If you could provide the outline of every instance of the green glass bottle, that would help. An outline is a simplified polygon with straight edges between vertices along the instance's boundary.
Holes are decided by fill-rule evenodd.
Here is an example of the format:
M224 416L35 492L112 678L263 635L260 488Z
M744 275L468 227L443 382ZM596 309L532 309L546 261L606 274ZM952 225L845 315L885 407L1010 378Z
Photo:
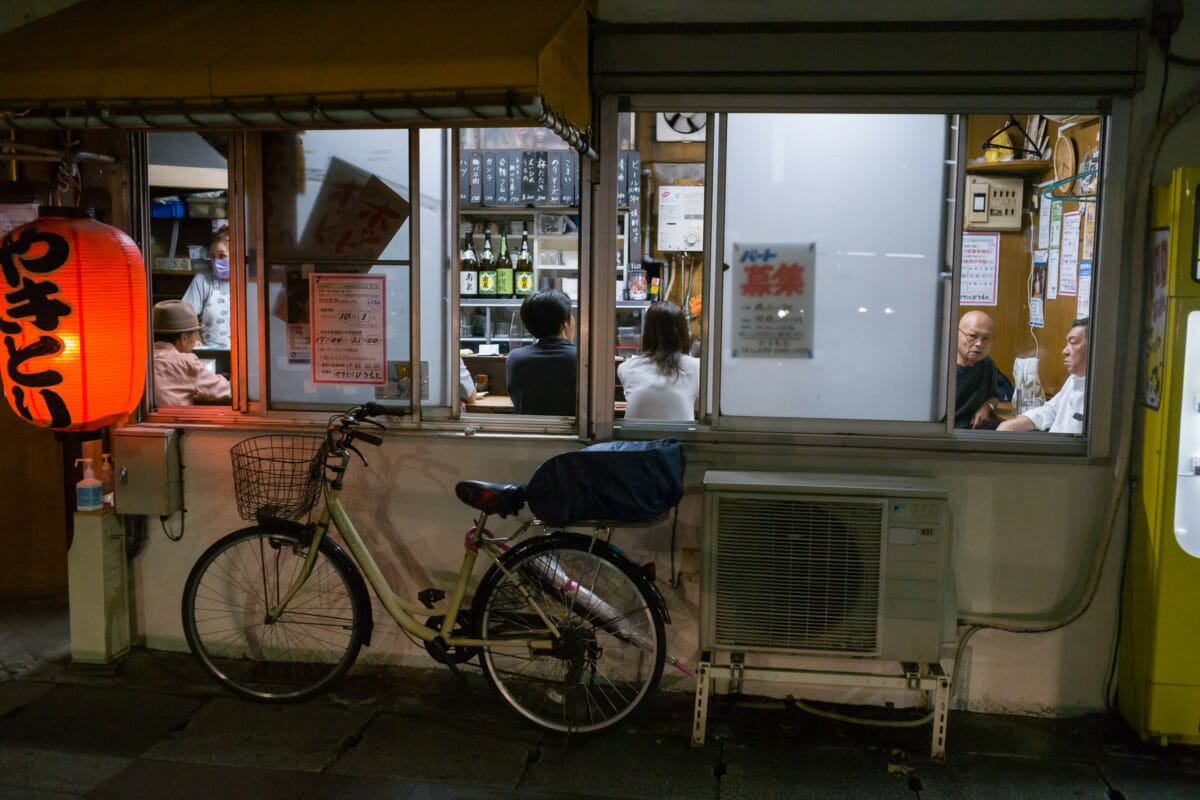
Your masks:
M472 237L472 228L469 224L466 229L464 246L460 254L460 288L459 295L460 299L468 299L476 297L478 280L478 259L473 246Z
M479 256L478 289L478 297L483 298L495 298L497 294L497 281L496 256L492 247L490 226L485 226L484 241L484 247Z
M501 232L500 248L496 263L497 277L497 298L514 298L514 269L511 255L508 248L506 233Z
M516 259L515 272L515 294L519 299L534 294L534 273L533 260L529 248L527 228L522 233L522 239L520 249Z

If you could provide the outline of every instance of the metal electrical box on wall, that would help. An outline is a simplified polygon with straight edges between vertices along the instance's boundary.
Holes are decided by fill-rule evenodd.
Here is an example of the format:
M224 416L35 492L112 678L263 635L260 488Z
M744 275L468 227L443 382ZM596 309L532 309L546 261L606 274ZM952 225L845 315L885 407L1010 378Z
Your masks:
M965 183L964 229L968 231L1007 230L1020 230L1022 226L1022 207L1024 179L1019 177L984 177L968 175Z
M161 516L173 514L182 507L182 480L179 447L179 430L144 426L132 426L119 429L113 435L115 482L115 507L118 514Z

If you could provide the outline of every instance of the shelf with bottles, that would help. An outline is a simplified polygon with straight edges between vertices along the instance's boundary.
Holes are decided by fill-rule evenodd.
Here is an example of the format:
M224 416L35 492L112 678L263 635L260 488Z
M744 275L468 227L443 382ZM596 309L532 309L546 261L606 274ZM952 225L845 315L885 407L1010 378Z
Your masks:
M572 276L577 268L579 244L577 214L545 214L542 210L502 209L465 210L460 216L459 253L460 299L478 301L521 300L548 285L555 285L554 275L543 274L544 269L569 270ZM491 257L504 264L503 253L507 250L512 268L511 276L505 276L499 269L492 282L483 266ZM479 264L472 270L462 264L471 257ZM468 228L470 232L470 245L466 244ZM475 273L474 279L468 277L471 272Z
M565 292L574 300L578 299L579 241L578 214L549 214L546 209L468 209L460 213L459 250L460 298L463 306L483 302L503 305L504 301L519 303L526 296L544 288L556 288ZM499 291L507 287L499 287L496 294L479 295L477 267L474 288L470 291L462 281L462 262L466 249L466 233L470 225L471 248L477 261L489 246L497 257L505 244L513 258L517 259L526 245L533 264L532 284L524 284L514 262L513 292ZM630 217L625 211L618 215L616 235L616 281L623 286L631 238L627 234ZM577 209L561 209L570 213Z

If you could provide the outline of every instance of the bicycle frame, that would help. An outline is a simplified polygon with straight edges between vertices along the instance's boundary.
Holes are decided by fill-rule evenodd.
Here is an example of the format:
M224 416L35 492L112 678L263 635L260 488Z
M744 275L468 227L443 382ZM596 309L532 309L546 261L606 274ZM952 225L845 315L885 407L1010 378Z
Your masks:
M336 527L352 558L389 614L407 633L429 643L440 636L447 646L472 647L524 647L549 650L560 631L533 598L521 590L527 600L546 626L548 639L489 640L452 635L480 549L486 553L493 563L507 573L500 561L503 540L494 540L484 527L489 515L481 513L474 528L468 532L464 545L464 556L447 607L431 609L402 600L393 590L375 561L340 501L342 478L349 460L349 453L345 453L340 466L327 466L337 474L329 483L327 497L321 516L315 525L314 534L304 563L294 583L269 612L269 620L279 617L294 595L310 576L321 539L328 533L331 524ZM443 615L441 629L435 629L421 623L416 616L426 617ZM529 526L527 522L513 536L519 535Z

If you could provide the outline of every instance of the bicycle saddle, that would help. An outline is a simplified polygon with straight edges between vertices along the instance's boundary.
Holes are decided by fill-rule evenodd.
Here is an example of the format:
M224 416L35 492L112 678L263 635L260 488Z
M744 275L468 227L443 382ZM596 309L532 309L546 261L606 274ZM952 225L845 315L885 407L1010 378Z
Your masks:
M460 500L472 507L489 514L510 515L518 513L525 506L525 486L520 484L497 483L469 480L459 482L456 486L456 494Z

